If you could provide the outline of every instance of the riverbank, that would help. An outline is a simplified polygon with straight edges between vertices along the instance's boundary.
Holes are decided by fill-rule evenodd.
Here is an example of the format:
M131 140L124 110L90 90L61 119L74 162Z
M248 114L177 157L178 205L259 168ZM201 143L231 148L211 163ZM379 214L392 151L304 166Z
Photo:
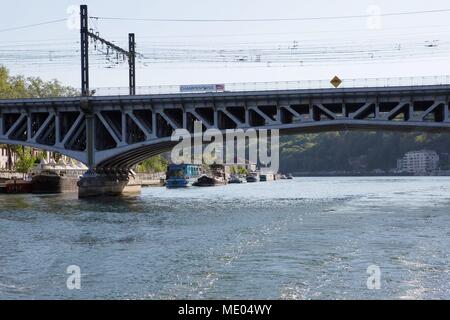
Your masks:
M400 173L378 172L296 172L292 174L297 177L411 177L420 176L427 177L438 176L449 177L450 175L447 173L443 174L437 173L425 175L425 174L421 175L417 175L410 173Z
M0 193L14 194L19 193L53 194L70 193L77 193L78 189L77 182L79 181L79 177L64 174L61 176L56 173L52 174L48 172L45 174L36 174L31 187L18 188L17 186L19 186L31 184L31 177L27 174L28 180L26 181L23 180L24 175L22 173L6 171L0 171ZM152 187L163 186L165 181L165 173L136 173L134 181L139 181L139 183L133 183L133 187L127 188L127 192L140 192L140 187Z

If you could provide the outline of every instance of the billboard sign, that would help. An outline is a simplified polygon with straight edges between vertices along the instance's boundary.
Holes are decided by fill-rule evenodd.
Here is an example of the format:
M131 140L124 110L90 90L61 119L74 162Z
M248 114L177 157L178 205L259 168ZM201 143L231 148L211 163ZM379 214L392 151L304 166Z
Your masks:
M200 84L198 85L181 85L180 88L180 92L222 92L226 89L224 84Z

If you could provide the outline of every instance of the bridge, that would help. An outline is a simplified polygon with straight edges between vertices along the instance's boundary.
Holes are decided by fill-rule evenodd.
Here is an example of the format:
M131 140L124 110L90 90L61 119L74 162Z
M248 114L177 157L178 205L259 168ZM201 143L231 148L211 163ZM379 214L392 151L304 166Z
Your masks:
M280 87L256 86L252 91L250 84L239 90L227 85L224 91L218 92L184 93L177 92L128 95L121 95L33 99L0 100L0 143L26 146L60 153L85 163L91 172L128 174L130 169L147 158L170 150L176 142L171 142L171 135L177 129L185 128L192 133L195 121L201 121L204 130L214 128L223 131L227 129L279 129L281 134L292 134L342 130L393 130L410 131L415 130L439 132L450 131L449 104L450 82L439 84L406 85L396 82L392 85L331 88L306 88L286 82Z

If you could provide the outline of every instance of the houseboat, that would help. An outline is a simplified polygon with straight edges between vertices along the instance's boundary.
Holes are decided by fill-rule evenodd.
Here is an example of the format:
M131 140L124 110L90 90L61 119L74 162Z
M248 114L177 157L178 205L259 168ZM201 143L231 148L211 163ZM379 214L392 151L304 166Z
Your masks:
M252 172L246 176L246 181L249 183L259 182L260 181L260 177L259 172L253 171L255 172Z
M70 193L76 193L78 189L77 183L81 177L88 168L84 165L71 159L67 162L63 157L57 163L52 159L47 162L44 158L41 162L32 172L32 192L36 194L47 194Z
M200 177L202 172L202 166L193 164L170 164L167 170L166 177L166 188L183 188L192 186L196 179Z
M31 193L32 191L32 186L31 181L26 180L24 179L20 179L14 178L12 179L7 181L2 188L2 192L12 194Z
M224 165L218 164L215 164L211 165L209 169L210 169L208 174L205 174L198 178L196 182L192 185L199 187L209 187L214 186L225 185L228 183L227 172L226 168L227 169Z
M231 175L229 179L228 178L228 183L231 184L239 184L244 183L246 182L245 178L242 177L238 175Z
M260 181L262 182L273 181L275 180L274 175L273 173L265 173L260 175Z

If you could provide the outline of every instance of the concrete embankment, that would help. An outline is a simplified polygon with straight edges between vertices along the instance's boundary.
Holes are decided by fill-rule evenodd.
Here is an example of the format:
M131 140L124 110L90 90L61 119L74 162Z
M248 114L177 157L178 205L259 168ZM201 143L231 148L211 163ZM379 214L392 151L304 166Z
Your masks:
M126 174L98 174L94 173L84 175L78 182L78 192L79 198L83 198L103 196L118 196L123 194L140 193L141 189L141 182L134 176Z
M135 175L141 182L142 187L152 187L163 186L165 182L165 173L139 173Z
M103 196L114 196L124 194L131 194L140 193L142 187L163 186L165 181L165 173L155 173L151 174L141 173L134 175L121 174L119 175L112 175L102 174L90 176L85 176L80 179L74 176L64 176L45 174L38 174L33 176L32 193L57 193L78 192L80 198L86 197ZM19 180L24 176L22 174L14 172L0 172L0 192L7 192L6 184L16 179Z
M4 181L10 180L14 178L19 179L23 178L23 174L18 172L10 171L0 171L0 182L1 184L3 180Z

